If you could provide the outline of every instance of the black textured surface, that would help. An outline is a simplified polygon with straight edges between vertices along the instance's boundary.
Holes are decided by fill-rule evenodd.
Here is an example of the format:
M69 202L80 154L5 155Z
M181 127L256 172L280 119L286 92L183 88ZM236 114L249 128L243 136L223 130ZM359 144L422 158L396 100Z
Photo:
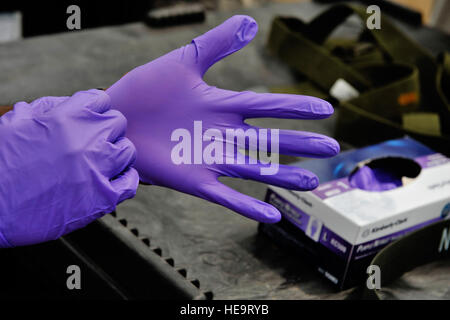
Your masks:
M248 47L220 62L207 73L205 79L209 84L228 89L241 90L261 86L276 86L293 83L294 78L288 70L266 54L264 48L272 17L276 14L294 15L308 20L324 8L315 4L306 3L293 5L272 5L239 12L208 13L205 23L181 27L153 30L141 23L49 36L38 37L19 42L0 45L0 105L47 95L69 95L78 90L108 86L128 71L190 41L194 37L223 21L234 14L249 14L259 22L259 33L256 38ZM266 238L257 234L257 223L244 218L226 209L199 199L167 189L153 186L141 186L135 198L120 205L117 211L118 218L125 218L130 229L136 228L140 236L149 237L152 243L162 248L164 254L173 258L176 266L186 267L188 278L199 279L203 291L212 290L216 299L240 298L306 299L328 298L339 299L359 296L358 289L338 293L304 261L276 247ZM313 131L332 135L335 117L327 120L307 121L260 119L250 122L262 126ZM242 192L260 199L264 199L265 185L248 181L225 179L227 184ZM421 39L427 40L430 48L436 53L446 44L441 36L430 36L430 30L422 30L416 35Z

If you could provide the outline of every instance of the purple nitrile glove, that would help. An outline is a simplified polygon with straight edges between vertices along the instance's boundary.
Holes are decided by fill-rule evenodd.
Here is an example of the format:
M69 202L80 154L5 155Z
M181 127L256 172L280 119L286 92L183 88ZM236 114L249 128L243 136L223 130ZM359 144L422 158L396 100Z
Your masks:
M393 189L402 186L402 181L400 176L386 169L376 167L372 168L366 165L357 170L356 172L349 177L350 185L355 188L370 191L385 191Z
M237 139L230 140L226 138L226 129L251 129L262 133L243 121L248 118L268 117L302 119L324 119L333 113L332 105L320 99L306 96L282 94L259 94L252 92L234 92L210 86L203 81L202 77L213 64L248 44L257 33L257 23L249 16L234 16L219 26L196 38L189 44L131 71L107 90L113 105L126 116L129 124L127 135L137 148L137 159L135 165L143 182L167 187L217 203L255 220L272 223L280 220L280 213L273 206L237 192L218 181L218 177L227 176L255 180L295 190L311 190L318 186L318 179L314 174L300 168L280 165L276 174L262 174L263 163L251 164L248 157L234 151L234 145L254 150L249 138L245 143L238 143L239 136L244 136L243 131L237 133ZM339 145L335 140L319 134L286 130L280 130L278 149L272 146L265 149L283 154L312 157L329 157L339 153ZM204 161L198 157L198 141L195 137L200 133L207 143L217 142L214 158L223 159L224 163ZM184 147L182 152L177 147L189 135L196 141L190 150ZM275 130L268 135L269 145L276 144ZM174 153L188 162L174 161ZM233 153L225 147L233 145Z
M13 110L0 117L0 247L8 247L33 244L55 239L76 229L83 227L103 215L112 211L119 202L134 196L139 182L138 172L129 166L135 161L136 151L131 141L124 137L126 129L126 118L118 111L110 109L110 97L104 92L97 89L75 93L72 97L44 97L30 103L20 102L15 105Z

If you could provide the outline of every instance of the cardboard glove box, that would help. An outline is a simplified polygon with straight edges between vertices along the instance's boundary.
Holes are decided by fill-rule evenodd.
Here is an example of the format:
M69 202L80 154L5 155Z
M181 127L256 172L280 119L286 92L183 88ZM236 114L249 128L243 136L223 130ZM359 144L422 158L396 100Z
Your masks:
M308 260L329 280L341 289L347 288L364 282L367 277L367 267L377 252L388 244L409 232L450 216L450 159L407 137L400 139L392 140L361 149L346 151L331 159L326 159L302 161L294 164L318 174L320 182L319 188L308 192L300 192L269 186L265 200L280 210L282 217L282 221L274 225L260 224L260 231L270 236L278 243L300 254L299 258ZM374 164L399 173L402 177L403 186L385 191L368 191L351 186L349 178L358 168L366 164Z

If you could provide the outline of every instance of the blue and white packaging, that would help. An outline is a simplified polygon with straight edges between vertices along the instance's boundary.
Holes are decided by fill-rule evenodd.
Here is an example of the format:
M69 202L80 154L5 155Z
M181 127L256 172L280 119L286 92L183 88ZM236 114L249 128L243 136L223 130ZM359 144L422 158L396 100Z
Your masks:
M309 192L300 192L269 186L265 201L278 208L283 217L280 223L273 225L260 224L260 229L278 242L300 252L317 267L318 271L341 289L347 288L359 283L367 278L366 269L374 255L386 245L411 231L442 219L450 218L450 159L432 150L411 138L406 137L401 139L387 141L370 147L343 152L334 158L303 161L294 164L313 172L319 177L320 183L318 188ZM370 191L352 187L349 181L350 175L361 166L371 161L388 158L413 163L417 168L418 175L406 180L403 186L388 191Z

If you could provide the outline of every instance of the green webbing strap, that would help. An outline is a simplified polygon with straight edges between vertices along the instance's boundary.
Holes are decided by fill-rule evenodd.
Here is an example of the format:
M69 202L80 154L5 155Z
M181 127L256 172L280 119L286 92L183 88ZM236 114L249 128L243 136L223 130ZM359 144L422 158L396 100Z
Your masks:
M369 42L355 42L354 40L346 39L333 38L327 40L324 44L331 54L336 56L346 63L351 64L351 66L357 68L364 64L375 63L386 63L385 58L382 51Z
M323 91L312 83L312 82L303 81L293 85L283 86L271 87L270 90L273 93L296 94L305 94L323 99L325 100L329 98L328 94L323 92Z
M437 136L441 135L440 119L438 113L420 112L414 113L407 113L402 115L402 125L404 129L415 132L425 134L429 134Z
M372 113L367 111L348 102L341 102L336 125L336 130L335 134L338 139L350 142L355 145L367 145L377 143L381 141L387 140L408 135L422 142L431 148L450 156L450 136L434 134L430 129L425 132L421 132L416 129L406 128L400 123L393 121L382 116L377 113ZM423 123L427 122L428 117L434 113L417 113L418 116L424 116L419 119Z
M297 19L276 17L273 21L268 43L269 50L293 68L306 76L314 85L322 90L327 94L337 79L342 78L361 93L386 84L386 94L382 94L383 104L374 105L373 100L379 103L380 99L373 99L375 93L381 90L373 91L367 99L361 95L359 101L369 102L368 109L371 110L377 108L380 113L387 115L407 112L417 109L418 101L409 101L412 103L400 104L397 96L403 93L407 94L415 90L417 100L419 96L418 74L412 66L408 66L393 64L380 63L382 55L379 50L373 50L368 54L363 54L356 64L350 64L333 55L324 43L329 34L354 11L353 7L347 6L336 6L321 14L308 25ZM410 68L410 72L404 72L405 79L399 79L398 70ZM368 55L375 60L370 61ZM381 79L376 80L373 75ZM303 94L312 94L307 91ZM382 106L387 107L381 111ZM375 68L380 68L377 73ZM349 47L348 41L345 46Z
M419 69L420 82L425 101L436 100L436 89L434 85L434 79L437 69L437 65L432 55L403 33L392 23L381 14L381 29L367 29L366 32L370 33L378 46L389 55L392 60L414 65ZM354 14L358 15L364 23L367 18L366 8L359 6L343 4L338 4L325 11L314 19L309 25L309 32L311 32L311 37L317 38L318 43L322 43L329 36L331 31L346 20L350 16ZM425 108L430 110L437 107L425 106Z
M321 97L328 96L329 89L341 77L360 92L359 96L349 101L341 102L342 109L339 114L337 128L338 137L354 143L359 139L363 145L380 141L383 136L387 139L408 134L415 137L445 153L449 153L449 136L440 133L450 133L450 107L448 103L448 97L450 78L450 58L445 54L439 66L431 55L403 34L387 19L381 17L382 28L378 30L366 30L361 34L360 39L371 40L376 49L342 59L337 52L357 52L367 47L367 42L337 43L327 39L333 30L355 12L364 22L367 16L364 8L346 5L337 5L319 15L307 25L295 18L274 18L268 44L270 50L290 66L305 75L311 85L299 84L288 91L302 90L298 93L317 95L318 90L323 90Z
M364 297L372 299L382 299L381 291L388 284L406 272L411 270L416 267L440 259L450 258L450 221L449 219L437 222L409 234L392 243L379 251L370 264L380 267L381 290L366 288Z
M294 69L302 73L316 85L327 93L337 79L343 78L359 91L365 90L371 87L371 83L362 75L352 67L344 63L338 58L331 55L326 48L307 38L304 33L306 25L298 19L277 17L272 22L271 32L269 36L268 47L271 52Z
M368 78L372 79L374 85L373 89L367 91L362 93L357 97L348 101L348 102L363 109L368 112L375 113L381 115L385 118L400 121L403 115L419 109L419 95L420 91L419 86L418 71L416 68L403 64L392 64L372 63L361 66L360 70L366 74ZM391 79L387 83L386 79Z
M432 55L417 44L403 33L392 23L381 14L381 29L365 29L365 32L371 34L378 45L395 60L401 61L418 66L419 70L425 69L429 67L436 67L434 60ZM318 43L322 43L331 33L334 29L345 21L349 17L353 14L358 15L364 23L368 16L365 7L345 4L338 4L325 11L312 20L309 25L309 32L311 32L311 37L314 37Z
M268 44L269 49L292 67L323 88L328 91L338 78L343 78L357 89L361 90L368 89L371 85L364 75L335 57L327 50L323 46L330 34L352 14L357 14L363 22L368 17L365 8L346 4L339 4L321 13L308 24L304 23L296 18L288 18L276 17L273 22ZM398 30L390 21L381 16L382 28L365 31L371 34L379 48L393 60L417 66L420 72L421 83L426 81L426 86L430 86L430 82L437 68L432 56Z
M352 101L358 106L362 107L369 111L379 113L391 118L395 117L400 123L402 113L414 111L418 108L419 92L418 72L414 67L403 64L388 64L379 62L365 63L358 61L357 67L345 63L338 58L329 53L327 49L306 38L300 30L304 29L305 25L297 19L283 18L274 18L269 39L269 49L289 65L307 76L311 81L287 88L279 88L271 91L278 92L308 94L324 98L328 97L328 91L337 79L341 78L348 82L360 92L360 96ZM415 100L406 101L400 104L398 95L402 94L415 94ZM324 92L319 93L320 89Z
M366 93L352 100L340 103L340 108L336 126L336 136L345 141L350 141L356 145L366 145L393 138L409 135L426 144L432 148L445 154L450 156L450 136L446 132L442 133L441 126L442 120L449 121L447 117L450 113L440 116L436 113L426 112L408 112L401 115L401 120L397 121L395 117L395 109L400 107L393 104L391 95L395 95L397 89L407 90L407 85L401 89L401 85L397 83L398 87L388 88L386 92L381 88ZM442 100L447 99L450 92L450 54L443 54L440 58L441 62L437 76L436 83L436 87L439 94L442 95ZM395 106L392 111L393 113L386 113L387 108L382 108L376 109L377 104L381 106Z

